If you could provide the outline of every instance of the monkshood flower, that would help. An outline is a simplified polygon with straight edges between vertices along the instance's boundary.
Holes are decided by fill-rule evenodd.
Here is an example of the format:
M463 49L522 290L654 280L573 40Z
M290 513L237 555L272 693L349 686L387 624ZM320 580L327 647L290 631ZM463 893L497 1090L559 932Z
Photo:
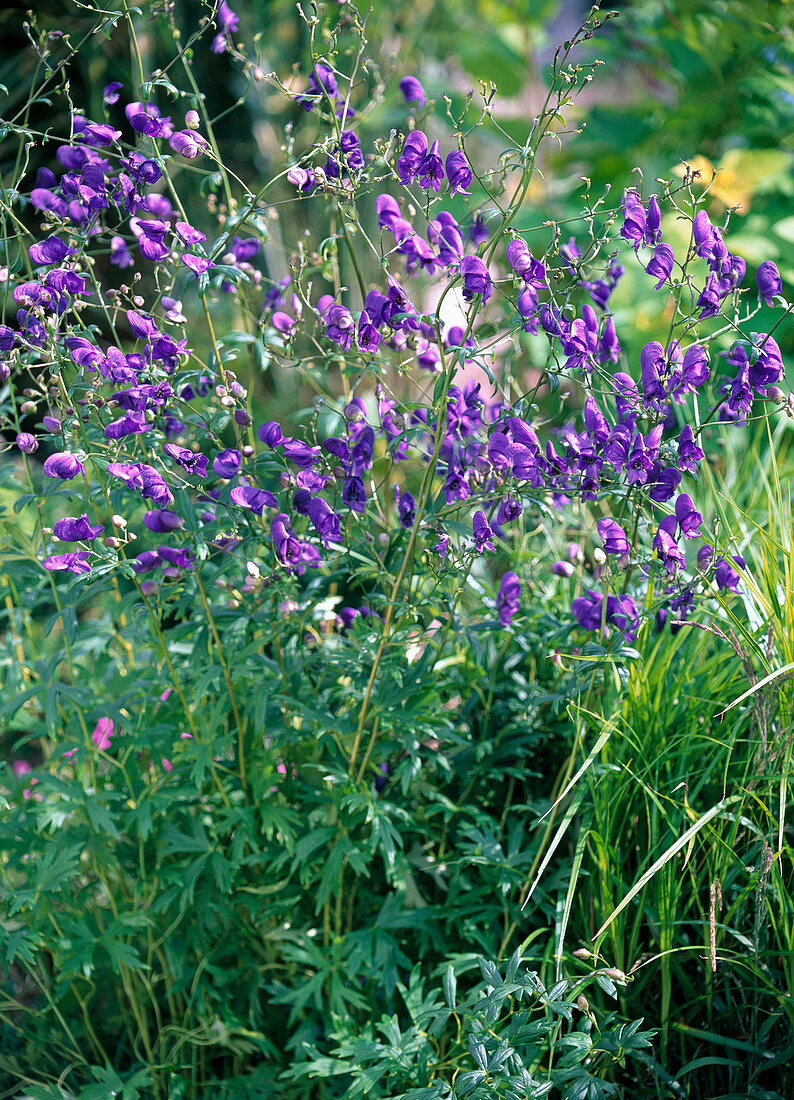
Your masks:
M551 569L552 574L566 578L570 578L575 571L573 564L567 561L559 560L552 564Z
M43 467L45 474L50 477L56 477L62 480L69 480L80 474L85 474L85 467L74 455L68 452L56 452L45 460Z
M185 130L174 132L169 139L169 144L172 149L187 159L195 159L202 155L208 148L208 142L194 131Z
M737 593L739 590L740 578L737 572L725 558L719 557L717 560L715 570L715 580L719 589L730 591ZM746 568L746 561L741 555L734 555L732 558L733 563L743 570Z
M65 517L55 523L53 530L54 535L63 542L93 541L105 530L103 525L92 526L88 520L87 514L83 513L79 518Z
M546 271L545 264L534 257L523 239L518 238L513 240L507 245L506 258L511 269L529 285L539 289L546 286Z
M421 130L415 130L408 135L400 157L397 162L397 171L400 182L407 186L412 184L421 169L428 150L427 136Z
M653 277L659 279L653 288L659 290L670 277L675 260L672 248L666 244L658 244L655 249L646 267L646 272Z
M308 80L307 91L304 95L296 97L296 102L309 113L320 100L324 92L330 97L334 97L338 91L338 84L332 69L324 63L318 63Z
M30 433L22 432L17 434L16 439L16 445L23 454L30 454L34 453L38 450L39 444L35 437Z
M608 518L603 518L596 524L598 533L604 544L604 553L611 555L620 555L627 554L629 550L629 543L625 532L615 520Z
M695 538L701 535L700 527L703 521L702 515L696 510L691 497L687 494L682 494L677 497L675 504L675 516L684 537L688 539Z
M509 571L502 575L498 591L496 605L502 627L507 627L519 609L520 604L521 584L515 572Z
M488 523L487 518L484 512L477 510L473 518L473 531L475 546L476 550L480 553L487 551L493 552L495 548L491 540L495 534Z
M645 408L659 412L667 393L663 378L667 366L664 348L659 341L651 341L642 348L641 355L641 375Z
M207 476L207 468L208 458L202 454L179 447L174 444L168 443L163 446L164 452L186 470L194 475L202 478Z
M158 546L157 552L161 559L170 566L177 570L182 569L192 569L194 564L192 550L182 548L182 549L165 546ZM167 569L164 569L164 573L168 576L172 576L175 574L169 574Z
M758 268L756 277L759 295L767 306L773 305L773 300L775 296L782 294L782 281L777 266L771 261L764 261Z
M111 246L109 258L111 263L122 269L134 265L134 260L124 239L121 236L115 235L111 239Z
M676 541L677 517L673 515L664 517L660 522L655 536L652 545L665 565L670 574L686 566L685 558Z
M230 499L239 506L252 511L257 515L261 515L265 507L272 508L277 507L278 503L275 497L271 492L251 486L237 486L231 490Z
M493 287L491 279L486 266L482 260L475 256L466 256L460 263L460 273L463 279L463 296L465 301L470 302L477 296L482 296L482 301L484 305L491 296Z
M424 157L417 172L420 187L438 192L444 177L444 166L439 151L439 143L437 139L432 145L429 151Z
M692 473L696 471L698 463L705 457L703 451L698 445L695 439L693 430L690 425L685 425L680 433L678 444L678 464L682 469Z
M111 744L111 740L114 733L114 724L113 720L107 717L102 717L97 723L92 733L92 740L97 749L101 751L107 751Z
M34 264L40 265L59 264L67 257L74 254L75 250L69 246L56 235L51 235L44 240L31 245L28 251L29 257Z
M600 633L603 621L605 639L610 636L609 626L614 625L625 637L628 642L635 638L639 624L639 612L633 598L629 596L608 596L605 601L604 596L590 589L586 589L585 594L572 600L572 612L579 625L586 630Z
M628 189L623 196L622 208L624 213L624 220L619 234L633 245L635 252L642 246L648 245L652 247L658 245L661 237L660 231L661 219L658 203L654 195L649 201L647 214L638 194L634 189Z
M66 571L78 574L84 574L92 571L88 560L92 554L88 550L70 553L50 556L42 562L43 567L49 571Z
M342 536L341 523L340 518L330 507L324 499L319 497L314 497L309 501L307 513L321 540L326 546L330 543L340 543Z
M162 117L157 107L153 104L145 104L140 101L126 105L125 114L132 128L138 132L143 133L155 138L169 138L173 132L170 117ZM155 165L158 174L153 179L149 179L145 182L153 182L160 176L160 169Z
M231 35L238 31L239 17L230 9L225 0L221 0L217 16L219 32L214 38L210 47L213 53L218 54L225 52L231 41Z
M399 83L399 87L404 98L407 103L416 103L418 107L424 106L427 101L423 87L417 78L409 75L401 79Z
M123 88L123 84L119 82L111 82L104 87L103 92L103 100L106 105L115 105L119 99L119 91Z
M448 154L445 161L446 175L449 181L451 195L460 194L469 194L469 187L473 179L473 172L469 166L465 156L462 152L455 150Z
M215 456L212 462L212 470L220 477L228 479L233 477L240 469L242 457L240 452L235 449L226 449Z
M695 392L706 383L709 377L708 352L704 347L698 344L689 346L684 353L682 361L674 364L668 387L669 392L677 403L683 403L688 393Z
M151 531L155 533L166 533L183 528L184 524L182 517L167 509L153 510L147 511L144 516L144 524Z
M152 499L155 503L164 505L173 503L173 497L166 483L157 470L149 465L140 463L131 464L121 463L109 463L108 472L113 476L117 477L130 487L136 489L144 499Z
M285 513L278 513L271 522L270 531L277 560L288 569L300 574L304 573L306 565L315 566L320 565L320 555L317 548L306 542L297 539L290 533L289 518Z
M395 486L395 492L399 522L402 527L409 529L413 527L416 513L416 505L414 497L409 492L400 492Z

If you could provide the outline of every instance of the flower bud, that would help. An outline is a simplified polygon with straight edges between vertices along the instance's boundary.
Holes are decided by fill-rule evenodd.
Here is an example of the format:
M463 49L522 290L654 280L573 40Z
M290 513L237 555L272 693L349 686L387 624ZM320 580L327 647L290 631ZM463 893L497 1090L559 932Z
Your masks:
M39 445L35 437L31 433L22 432L17 435L16 440L17 445L20 451L25 454L32 454L38 449Z
M778 386L767 386L767 397L779 404L786 402L786 394Z
M20 411L23 415L27 415L36 412L36 402L28 400L21 404Z
M600 566L605 564L607 559L606 555L600 547L596 547L593 552L593 558L596 564Z
M123 529L127 528L127 520L122 516L117 514L111 515L111 523L116 527Z
M194 110L190 110L186 112L185 119L185 124L186 128L191 130L198 129L200 122L198 112Z

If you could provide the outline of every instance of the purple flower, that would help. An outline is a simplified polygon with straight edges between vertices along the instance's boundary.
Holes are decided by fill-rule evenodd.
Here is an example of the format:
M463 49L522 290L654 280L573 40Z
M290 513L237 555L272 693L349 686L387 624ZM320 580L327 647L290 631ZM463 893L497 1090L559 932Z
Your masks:
M258 435L261 441L265 443L268 447L274 448L290 440L283 435L280 424L276 421L268 421L261 425L258 431Z
M666 396L666 390L662 380L666 367L666 360L663 346L657 341L651 341L642 348L641 355L641 375L644 394L644 405L646 409L660 410L660 403Z
M678 462L682 469L695 473L698 462L704 458L704 452L696 443L693 430L690 425L685 425L680 434L678 445Z
M191 270L197 276L206 273L211 267L215 266L214 262L204 257L190 253L186 253L181 256L181 262Z
M675 258L672 248L666 244L658 244L655 249L646 267L646 272L653 277L658 279L654 289L660 289L669 278L673 268Z
M597 522L597 531L604 544L605 553L613 555L622 555L629 552L629 542L624 531L614 519L604 518Z
M682 494L677 497L675 504L675 516L685 538L689 539L701 536L700 527L703 521L701 514L696 510L691 497L686 494Z
M759 295L767 306L772 306L774 296L782 294L782 281L777 266L771 261L766 261L759 265L756 276Z
M66 517L56 522L53 529L54 535L63 542L91 541L97 538L104 530L104 525L92 526L88 521L87 513L77 518Z
M423 87L417 78L409 75L401 79L399 83L399 87L407 103L416 103L419 107L424 106L427 100Z
M740 576L724 557L718 557L715 572L715 580L719 589L735 592L739 591ZM745 559L738 555L734 555L731 560L740 568L743 569L746 567Z
M213 471L220 477L228 479L234 476L240 468L241 462L241 453L235 449L226 449L215 456L212 462Z
M182 548L175 548L167 546L158 546L157 551L160 558L169 565L177 569L193 569L193 554L190 549Z
M473 518L473 532L476 550L480 553L488 551L494 552L495 548L491 540L495 534L489 525L484 512L477 510Z
M123 84L119 82L111 82L104 87L103 92L103 100L106 105L115 105L119 99L119 91L123 88Z
M44 265L60 263L68 256L73 254L75 250L71 248L57 236L51 235L43 241L33 244L29 249L29 255L32 262L36 264Z
M677 524L676 516L665 516L660 522L652 545L667 568L668 572L672 573L685 566L685 559L675 539Z
M445 168L450 186L450 194L469 194L468 190L473 178L473 173L464 154L460 151L454 150L447 155L445 162Z
M352 510L362 514L365 510L366 502L366 493L363 480L359 475L350 475L345 482L342 493L342 501Z
M250 486L239 486L231 489L230 499L239 506L251 510L257 515L261 515L265 507L273 508L277 507L278 503L275 497L271 492Z
M470 303L476 296L482 296L483 305L488 300L492 292L492 282L486 266L481 259L475 256L467 256L460 263L460 273L463 279L463 298Z
M334 512L323 498L313 497L308 504L308 515L320 538L326 546L329 542L340 543L342 536L340 517Z
M62 480L69 480L80 474L85 474L85 467L75 456L67 452L57 452L46 459L43 466L44 472L48 477L56 477Z
M121 236L116 235L111 238L110 262L121 269L134 265L134 261L125 241Z
M400 181L406 186L412 184L420 170L428 150L427 136L420 130L414 130L407 137L402 153L397 162L397 171Z
M50 571L68 571L77 574L90 573L91 567L88 561L91 555L90 551L85 550L66 554L50 556L43 561L44 568Z
M202 155L208 147L206 140L193 131L185 130L183 131L176 131L169 137L169 144L172 149L187 159L195 159Z
M416 510L416 505L414 497L409 492L403 492L399 494L397 501L397 509L400 525L405 528L410 529L414 525Z
M21 432L16 435L16 444L20 451L25 454L31 454L38 450L39 444L35 437L31 433Z
M318 63L308 81L307 91L305 95L296 97L296 102L309 113L319 101L324 92L331 98L338 93L338 85L332 69L324 63Z
M144 523L147 528L155 533L167 533L172 531L181 529L184 525L184 520L177 514L167 509L161 509L147 511L144 516Z
M502 627L507 627L517 612L520 606L521 584L515 572L509 571L502 575L497 596L496 605Z
M138 554L136 558L131 559L130 563L133 569L136 574L142 574L153 570L161 565L161 559L157 552L152 550L146 550Z
M568 561L559 560L552 564L551 569L552 574L570 579L574 572L574 566Z

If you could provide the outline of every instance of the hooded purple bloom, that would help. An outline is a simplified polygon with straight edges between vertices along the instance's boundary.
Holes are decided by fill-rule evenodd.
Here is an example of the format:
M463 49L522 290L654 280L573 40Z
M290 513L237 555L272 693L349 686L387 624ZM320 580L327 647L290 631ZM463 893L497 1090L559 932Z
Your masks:
M622 555L629 552L629 542L624 531L614 519L604 518L597 522L597 531L604 544L605 553L613 555Z
M688 539L701 536L700 527L703 521L701 514L696 510L691 497L686 494L682 494L677 497L675 504L675 515L684 537Z
M574 566L568 561L559 560L552 564L551 569L552 574L570 579L574 572Z
M715 572L715 580L719 589L738 592L739 588L740 579L739 575L724 557L719 557L717 561ZM739 568L744 569L746 565L745 559L738 555L734 555L732 560Z
M169 144L172 149L187 159L195 159L202 155L208 147L206 140L194 131L175 131L169 138Z
M116 235L111 238L111 249L109 258L111 263L122 269L133 265L134 261L125 241L121 236Z
M166 509L155 510L147 511L144 516L144 523L147 528L155 533L167 533L172 531L181 529L184 525L184 520L178 514Z
M690 425L684 425L680 435L678 445L678 463L682 469L695 473L697 463L704 458L704 452L696 443L693 430Z
M484 512L477 510L473 518L473 532L476 550L480 553L487 551L493 552L495 548L491 540L493 537L494 533L488 523L487 518Z
M23 454L31 454L38 450L39 444L35 437L30 433L22 432L17 434L16 439L16 445Z
M669 278L673 268L675 258L672 248L666 244L658 244L655 249L646 267L646 272L653 277L658 279L654 289L660 289Z
M782 294L782 281L777 266L771 261L765 261L759 266L756 276L759 295L767 306L772 306L774 296Z
M709 377L709 362L707 350L699 344L689 345L684 353L683 361L675 366L669 386L669 390L679 404L683 402L687 394L695 391L705 384Z
M342 496L343 502L352 510L362 514L365 511L366 501L366 492L362 478L357 475L352 475L347 478L343 487Z
M165 546L158 546L157 551L160 558L169 565L177 569L193 569L193 554L190 549Z
M54 535L63 542L90 541L95 539L105 530L103 525L93 526L88 522L87 514L83 514L78 518L66 517L56 522L53 529Z
M74 249L71 248L57 236L51 235L43 241L33 244L29 249L29 255L32 262L41 265L56 264L61 262L68 256L74 254Z
M197 276L206 273L210 268L215 266L214 262L204 257L190 253L186 253L181 256L181 262L191 270Z
M230 499L239 506L251 510L257 515L261 515L265 507L273 508L277 507L278 502L271 492L250 486L239 486L231 489Z
M152 550L146 550L138 554L136 558L131 559L130 563L133 569L136 574L142 574L153 570L161 565L161 559L157 552Z
M308 504L308 515L319 536L324 544L340 542L342 537L340 517L334 512L323 498L313 497Z
M213 471L220 477L229 479L234 476L240 468L241 462L241 455L239 451L235 449L226 449L215 456L212 462Z
M480 294L484 305L492 294L492 282L486 266L481 259L475 256L467 256L460 263L460 273L463 279L463 299L470 302Z
M653 540L653 547L658 553L660 558L664 563L668 571L672 573L685 566L685 559L675 539L677 524L676 516L665 516L660 522L657 532Z
M414 523L416 511L416 505L414 497L409 492L403 492L398 494L397 504L397 508L400 525L405 528L410 529Z
M66 554L50 556L43 561L44 568L50 571L68 571L77 574L90 573L91 567L88 560L92 552L85 550Z
M501 625L507 627L519 609L521 590L521 584L515 572L509 571L504 574L501 579L496 603Z
M413 130L406 139L402 153L397 162L397 170L400 181L406 186L411 184L419 173L426 156L428 148L427 136L420 130Z
M106 105L115 105L119 99L119 91L123 88L123 84L119 82L111 82L104 87L103 92L103 100Z
M454 150L447 155L445 162L445 168L450 186L450 194L469 194L468 190L473 178L473 173L464 154L460 151Z
M407 103L416 103L419 107L424 106L427 100L423 87L417 78L409 75L401 79L399 83L399 87Z
M651 341L642 348L641 355L641 375L644 394L644 404L646 409L651 408L660 411L660 402L666 397L666 390L662 380L666 367L666 360L663 346L657 341Z
M56 477L62 480L69 480L80 474L85 474L85 467L75 456L67 452L57 452L46 459L43 466L45 474L50 477Z
M330 97L336 96L338 89L338 85L332 69L324 63L318 63L309 78L306 95L297 97L295 101L309 113L319 101L324 91Z

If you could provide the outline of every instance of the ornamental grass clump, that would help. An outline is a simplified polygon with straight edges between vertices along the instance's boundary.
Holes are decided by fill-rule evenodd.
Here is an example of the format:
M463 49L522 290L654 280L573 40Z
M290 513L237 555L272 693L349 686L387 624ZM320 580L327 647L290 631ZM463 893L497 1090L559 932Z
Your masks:
M694 628L718 621L740 635L723 682L762 690L756 664L776 661L773 639L759 658L745 528L704 492L725 452L790 403L776 332L789 310L775 263L762 262L755 282L726 244L728 222L712 221L693 177L593 194L586 179L575 218L527 224L528 194L576 96L596 72L585 45L609 17L596 11L554 57L544 106L494 163L482 150L503 136L493 87L454 101L405 72L388 84L368 54L363 17L351 2L303 11L311 63L285 82L247 53L244 21L223 2L184 39L167 4L146 11L173 48L167 69L147 70L142 13L123 4L113 14L98 9L86 40L118 34L132 45L132 76L108 84L96 118L70 103L68 75L78 44L30 30L41 63L27 106L2 122L19 169L0 195L3 242L2 394L6 675L2 847L5 978L0 1056L4 1084L26 1096L409 1096L418 1098L641 1095L656 1071L657 1005L622 1016L633 968L658 948L653 915L629 958L603 933L631 901L602 896L598 916L579 914L576 947L566 937L590 832L574 847L572 876L553 858L590 781L609 779L604 735L585 746L600 720L614 724L649 653L690 643L702 654L719 636ZM263 84L291 102L280 171L264 181L229 171L192 67L198 50L231 60L255 94ZM665 303L638 353L627 307L614 307L625 279ZM785 700L764 696L768 763L785 748ZM69 106L46 130L36 128L45 94ZM717 811L690 810L699 830L734 803L726 790ZM285 377L305 407L284 408L276 393ZM290 240L279 231L284 207L305 226ZM770 306L780 315L761 332L753 320ZM711 1032L699 1006L686 1026ZM401 126L381 127L387 106Z

